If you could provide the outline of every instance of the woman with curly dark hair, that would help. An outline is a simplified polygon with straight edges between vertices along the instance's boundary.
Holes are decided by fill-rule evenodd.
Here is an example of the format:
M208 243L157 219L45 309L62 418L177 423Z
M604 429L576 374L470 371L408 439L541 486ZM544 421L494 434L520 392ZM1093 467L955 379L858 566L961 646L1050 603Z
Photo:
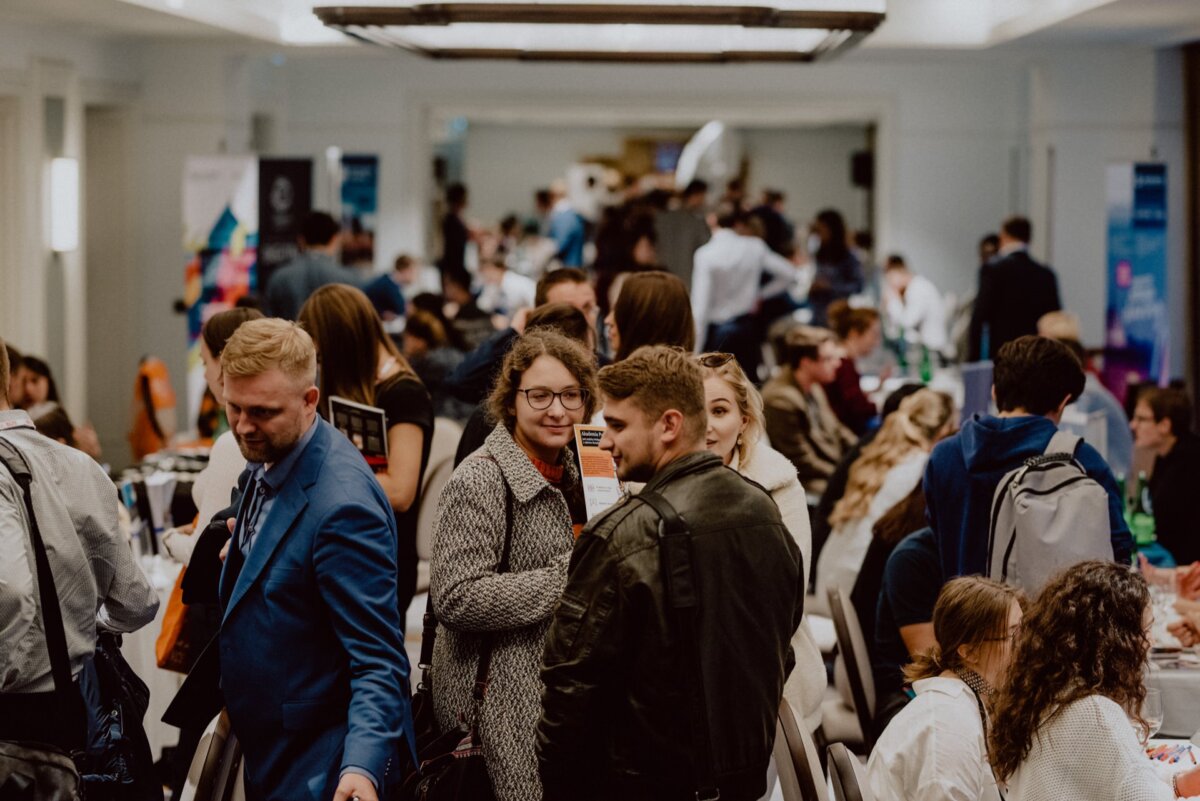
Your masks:
M1062 572L1048 583L1025 614L1008 678L997 696L990 739L991 757L998 781L1007 782L1013 801L1058 801L1063 798L1096 801L1163 801L1200 794L1200 768L1175 775L1169 784L1157 775L1142 748L1150 729L1140 713L1145 696L1144 673L1150 645L1151 616L1148 589L1141 576L1112 562L1088 561Z

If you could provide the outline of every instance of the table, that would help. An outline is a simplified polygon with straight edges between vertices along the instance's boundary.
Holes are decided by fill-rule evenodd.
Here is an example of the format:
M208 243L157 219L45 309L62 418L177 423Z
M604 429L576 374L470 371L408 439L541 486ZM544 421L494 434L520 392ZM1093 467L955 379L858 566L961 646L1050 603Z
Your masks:
M143 721L154 760L158 759L164 746L172 746L178 742L179 729L162 722L161 718L185 678L184 674L163 670L157 666L155 644L161 630L168 600L181 567L178 563L162 557L143 556L142 566L159 596L159 608L154 621L135 632L123 636L122 653L133 670L147 685L150 692L148 710Z
M1160 689L1164 714L1163 724L1159 733L1159 737L1168 737L1189 738L1200 730L1200 665L1193 667L1168 667L1152 664L1146 686Z

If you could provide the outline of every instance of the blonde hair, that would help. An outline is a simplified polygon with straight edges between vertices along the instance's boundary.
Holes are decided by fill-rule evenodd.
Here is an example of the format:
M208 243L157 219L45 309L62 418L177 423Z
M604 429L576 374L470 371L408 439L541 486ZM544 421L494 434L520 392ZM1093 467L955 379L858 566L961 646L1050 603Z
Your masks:
M1039 336L1059 340L1071 340L1077 342L1082 341L1079 317L1071 312L1061 310L1046 313L1037 320L1037 332Z
M316 382L316 351L311 337L298 324L278 318L265 318L243 322L230 337L220 357L221 369L227 377L253 377L277 368L289 377L311 384Z
M888 472L896 465L916 451L929 450L953 413L953 400L945 393L924 388L903 399L898 410L886 418L879 432L851 467L846 492L836 505L829 519L829 525L833 527L862 518L868 513L871 502L882 486Z
M740 413L747 421L745 430L739 438L737 446L739 465L743 467L750 461L757 443L765 431L764 406L761 395L747 377L736 360L732 359L717 367L705 367L702 363L706 356L717 355L705 353L696 358L701 364L704 379L715 377L725 382L733 392Z

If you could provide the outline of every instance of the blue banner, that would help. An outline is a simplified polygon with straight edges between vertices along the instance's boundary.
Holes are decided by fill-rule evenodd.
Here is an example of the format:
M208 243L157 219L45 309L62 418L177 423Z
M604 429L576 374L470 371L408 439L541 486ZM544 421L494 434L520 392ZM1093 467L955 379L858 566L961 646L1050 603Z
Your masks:
M1164 164L1141 163L1109 166L1107 178L1108 226L1107 231L1108 299L1106 317L1106 346L1104 382L1122 400L1129 385L1150 380L1165 386L1169 378L1169 338L1167 240L1167 176Z
M379 158L373 155L344 155L341 160L342 176L340 195L342 230L341 250L343 263L347 265L372 267L374 260L377 213Z

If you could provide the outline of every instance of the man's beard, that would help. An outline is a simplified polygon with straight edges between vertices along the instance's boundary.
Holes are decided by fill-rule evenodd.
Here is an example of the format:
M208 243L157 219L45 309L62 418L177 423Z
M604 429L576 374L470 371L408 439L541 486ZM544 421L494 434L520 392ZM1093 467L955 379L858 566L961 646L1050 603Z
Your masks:
M293 438L286 442L265 438L261 441L248 444L235 432L235 439L246 461L268 464L276 463L286 456L295 446L299 437Z
M643 463L635 465L629 465L622 462L619 477L622 481L644 483L648 482L656 474L656 469L654 465L650 463Z

